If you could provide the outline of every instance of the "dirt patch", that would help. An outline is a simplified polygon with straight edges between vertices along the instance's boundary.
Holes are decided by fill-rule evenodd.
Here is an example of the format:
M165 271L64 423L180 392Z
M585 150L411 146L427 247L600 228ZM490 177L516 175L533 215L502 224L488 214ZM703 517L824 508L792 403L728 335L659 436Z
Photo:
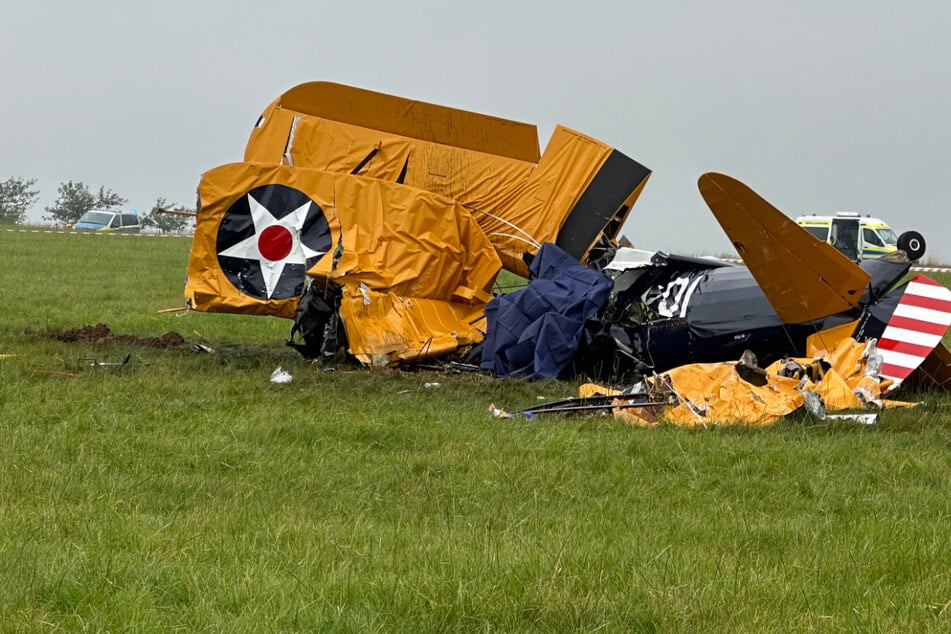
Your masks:
M58 331L47 331L47 336L55 340L67 343L110 343L134 346L142 346L163 349L183 348L188 345L184 337L175 331L168 332L159 337L142 337L126 334L114 334L106 324L100 323L95 325L89 325Z

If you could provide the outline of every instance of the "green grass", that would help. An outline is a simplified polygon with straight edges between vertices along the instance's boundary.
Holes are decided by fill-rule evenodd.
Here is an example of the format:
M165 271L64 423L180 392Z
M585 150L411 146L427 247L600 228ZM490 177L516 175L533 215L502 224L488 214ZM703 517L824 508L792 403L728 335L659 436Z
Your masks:
M947 631L951 624L951 398L927 395L918 410L884 412L876 428L793 419L767 429L632 429L607 418L493 421L488 404L516 408L575 393L575 383L500 381L481 376L373 371L341 366L333 373L306 363L283 345L290 323L266 318L156 312L181 304L188 239L0 233L0 355L0 393L0 631L542 631ZM42 331L106 322L114 332L153 337L172 330L218 349L218 355L117 345L65 344L48 339ZM136 364L120 371L85 366L79 359L119 360L129 351ZM295 375L288 386L268 382L277 364Z

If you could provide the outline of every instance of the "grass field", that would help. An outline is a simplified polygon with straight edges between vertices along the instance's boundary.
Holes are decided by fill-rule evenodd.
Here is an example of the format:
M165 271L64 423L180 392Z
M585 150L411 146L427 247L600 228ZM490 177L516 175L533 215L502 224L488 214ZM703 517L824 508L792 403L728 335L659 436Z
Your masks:
M481 376L323 368L307 364L283 344L290 323L267 318L157 313L181 304L188 239L0 232L0 481L0 631L499 631L937 631L951 630L951 397L927 395L917 410L882 413L878 427L790 419L768 429L633 429L607 418L499 421L488 417L489 403L515 409L576 392L574 383L500 381ZM173 331L217 349L217 355L131 345L62 343L44 333L101 322L117 333L149 337ZM89 367L81 358L118 361L131 353L126 369ZM295 376L287 386L269 383L270 372L280 364Z

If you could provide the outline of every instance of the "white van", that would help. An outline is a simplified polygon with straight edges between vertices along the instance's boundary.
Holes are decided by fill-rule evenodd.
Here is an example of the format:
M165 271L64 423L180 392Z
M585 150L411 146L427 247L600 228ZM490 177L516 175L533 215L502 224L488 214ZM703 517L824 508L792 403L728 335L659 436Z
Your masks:
M108 209L93 209L85 213L72 227L79 231L91 231L109 233L139 233L141 229L138 214Z
M887 223L880 219L853 212L838 212L834 216L824 215L811 215L797 217L795 222L819 239L833 245L841 252L852 260L859 261L864 259L881 257L898 249L905 251L909 258L914 261L921 258L925 251L925 241L918 232L909 231L897 236Z

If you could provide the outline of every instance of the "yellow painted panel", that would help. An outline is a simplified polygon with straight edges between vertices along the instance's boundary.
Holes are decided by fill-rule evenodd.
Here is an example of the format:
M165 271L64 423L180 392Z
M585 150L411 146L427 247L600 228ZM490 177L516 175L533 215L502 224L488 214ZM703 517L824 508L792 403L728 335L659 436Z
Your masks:
M817 239L741 182L723 174L708 173L701 176L698 182L701 194L780 317L787 323L802 323L847 310L857 305L870 279L870 275L830 245Z

